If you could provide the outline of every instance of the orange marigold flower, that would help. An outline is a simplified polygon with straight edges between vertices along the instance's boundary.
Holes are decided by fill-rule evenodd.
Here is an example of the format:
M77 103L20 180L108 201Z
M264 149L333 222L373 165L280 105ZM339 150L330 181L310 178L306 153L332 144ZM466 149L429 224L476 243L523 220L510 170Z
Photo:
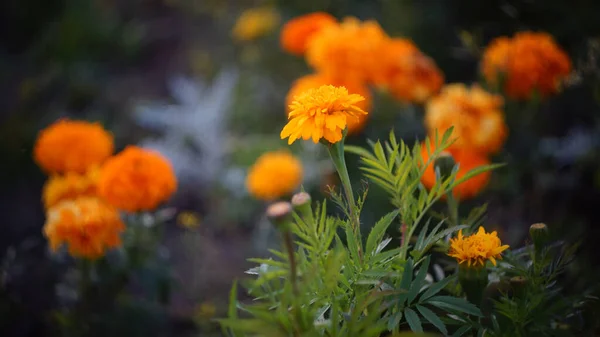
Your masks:
M336 24L337 20L330 14L323 12L315 12L294 18L285 23L282 29L280 37L280 42L283 49L288 52L299 56L304 54L307 48L308 42L314 35L324 27Z
M522 32L517 34L511 39L502 37L492 41L484 53L482 64L482 71L487 81L493 84L497 84L499 75L503 74L505 78L505 90L508 96L518 99L529 99L535 89L543 96L547 96L557 93L560 89L563 82L570 73L572 66L568 55L557 45L552 36L546 33Z
M121 246L120 234L124 231L125 226L121 219L117 210L97 198L91 197L81 197L76 199L61 202L49 209L43 231L49 242L51 249L56 251L63 245L67 245L69 252L72 256L93 259L103 256L107 250Z
M329 78L328 76L321 74L311 74L298 78L292 85L286 97L286 114L290 112L290 107L293 102L295 97L310 89L315 89L325 85L342 86L346 88L350 94L357 94L365 98L363 101L356 103L357 107L365 111L370 111L372 102L371 93L368 87L361 82L349 80ZM368 115L362 114L355 118L351 118L347 120L348 134L354 134L359 132L362 130L366 123Z
M80 174L73 172L68 172L64 175L53 175L47 180L43 188L42 195L42 199L46 210L62 201L72 199L83 196L96 196L96 186L99 170L97 167L91 169L85 174Z
M488 93L476 85L469 88L462 84L451 84L444 87L439 95L431 99L426 105L425 124L432 135L436 130L441 134L454 125L453 134L456 140L453 146L471 148L484 154L496 153L502 146L508 134L508 129L505 123L502 108L504 102L501 96Z
M290 111L288 115L288 122L282 130L280 135L281 139L288 138L288 144L292 144L296 140L301 138L305 140L312 139L314 143L318 143L322 138L326 139L329 143L335 143L341 140L343 136L342 132L347 126L348 120L368 113L361 109L356 104L364 100L364 97L357 94L349 94L345 87L337 87L330 85L325 85L315 89L310 89L297 96L290 106Z
M376 53L380 44L384 42L389 38L376 21L368 21L362 22L355 18L350 17L343 20L340 24L327 26L322 29L309 41L306 53L307 62L319 72L335 78L351 78L352 80L365 81L370 77L371 70L378 61Z
M303 170L301 162L289 152L285 151L275 151L273 152L268 152L260 156L249 170L246 180L246 185L250 194L256 198L267 201L271 201L291 193L301 184L303 175Z
M275 29L275 27L279 24L280 18L279 14L275 8L268 6L266 7L253 8L244 11L237 20L232 30L232 35L235 40L242 41L247 41L254 40L265 35Z
M460 148L451 147L445 150L451 154L455 162L458 166L458 171L455 179L460 179L466 175L469 171L482 166L490 164L489 160L484 156L476 152ZM490 180L491 172L487 171L476 175L456 186L453 190L453 195L458 199L467 199L472 198L481 192ZM434 166L434 159L430 159L430 155L434 152L433 148L428 152L424 142L421 145L421 155L424 163L429 163L424 172L421 181L426 188L431 189L434 185L437 179ZM435 145L431 144L432 147Z
M47 172L52 173L58 173L75 172L83 174L91 167L98 165L111 156L114 150L114 144L112 135L108 132L98 123L92 123L84 121L75 121L63 119L56 122L40 132L37 139L34 150L34 159L41 168Z
M421 103L425 102L428 98L439 91L445 81L442 73L436 65L434 61L422 53L410 40L399 38L393 38L387 42L381 43L377 57L377 62L374 67L371 80L374 84L387 91L399 100L410 102Z
M153 210L160 204L170 198L177 188L177 180L170 162L157 152L134 146L129 146L120 153L108 160L103 167L98 178L98 194L108 202L119 209L131 212Z
M502 245L496 231L490 233L486 233L483 227L480 226L477 233L467 237L463 237L462 230L460 230L457 237L450 240L450 249L448 255L457 259L460 264L467 262L468 266L483 266L487 260L490 260L495 267L497 259L502 259L501 254L504 250L508 249L509 245Z

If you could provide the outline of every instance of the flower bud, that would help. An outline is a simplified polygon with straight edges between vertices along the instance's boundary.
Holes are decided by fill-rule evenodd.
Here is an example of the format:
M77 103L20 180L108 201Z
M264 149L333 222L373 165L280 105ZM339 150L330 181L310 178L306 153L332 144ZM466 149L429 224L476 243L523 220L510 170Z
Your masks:
M458 276L461 287L467 296L467 299L472 303L478 306L482 305L483 294L488 284L488 276L489 272L485 266L468 266L464 264L460 264L459 267Z
M294 195L291 200L292 205L295 211L300 214L303 220L307 221L311 220L313 215L312 213L311 200L311 196L305 192L301 192Z
M515 297L522 298L523 295L524 297L526 287L528 282L527 278L526 278L522 276L515 276L510 278L509 282L512 290Z
M269 219L276 228L282 231L288 231L290 227L292 219L292 206L289 202L281 201L270 205L266 210L266 214Z
M437 157L434 162L434 168L439 171L440 178L442 181L447 179L451 175L455 165L456 164L452 154L446 151L442 151Z
M548 227L543 223L537 223L530 226L530 230L529 231L536 251L540 251L546 244L549 240L549 234Z

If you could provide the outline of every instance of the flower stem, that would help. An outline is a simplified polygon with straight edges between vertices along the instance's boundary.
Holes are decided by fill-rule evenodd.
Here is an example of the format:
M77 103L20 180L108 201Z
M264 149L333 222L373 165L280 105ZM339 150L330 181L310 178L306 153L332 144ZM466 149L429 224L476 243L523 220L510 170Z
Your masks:
M283 240L285 247L287 251L290 265L290 280L292 284L293 292L294 290L295 295L298 295L297 280L297 270L296 263L293 246L293 242L291 234L289 230L285 230L287 231L282 232Z
M328 146L329 153L341 181L342 185L350 210L350 214L352 226L355 233L359 230L359 220L356 211L356 204L345 160L344 151L344 145L345 135L342 140Z

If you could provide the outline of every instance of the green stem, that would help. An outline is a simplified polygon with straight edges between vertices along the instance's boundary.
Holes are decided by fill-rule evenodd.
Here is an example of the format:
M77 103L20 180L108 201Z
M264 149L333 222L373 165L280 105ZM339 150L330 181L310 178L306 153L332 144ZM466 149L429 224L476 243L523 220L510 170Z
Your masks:
M282 233L285 248L286 248L290 265L290 280L292 284L293 290L295 295L298 295L297 280L297 270L292 237L290 231L287 230Z
M344 144L345 136L342 140L334 144L330 144L328 147L329 153L341 181L342 185L350 210L350 214L352 226L355 233L359 230L359 221L356 212L356 204L345 160L344 151Z

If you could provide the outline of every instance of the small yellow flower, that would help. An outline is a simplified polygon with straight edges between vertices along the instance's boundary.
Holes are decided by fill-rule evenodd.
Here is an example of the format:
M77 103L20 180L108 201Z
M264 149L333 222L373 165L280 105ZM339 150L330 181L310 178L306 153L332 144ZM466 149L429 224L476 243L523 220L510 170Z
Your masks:
M235 40L242 41L247 41L254 40L274 30L279 23L280 19L279 13L273 7L260 7L258 8L249 9L243 12L237 20L232 30L232 35Z
M281 132L280 137L284 139L289 137L288 144L292 144L296 140L301 138L305 140L312 139L314 143L318 143L323 137L330 143L336 143L342 139L342 132L346 127L351 117L356 119L361 115L365 115L368 113L359 108L356 104L365 100L365 98L357 94L349 94L345 87L337 87L330 85L325 85L318 88L310 89L295 97L294 101L289 106L288 122Z
M191 211L183 211L178 214L177 219L176 221L178 225L187 229L194 229L200 226L201 224L201 219L198 213Z
M292 192L299 186L302 180L303 170L301 162L289 152L285 151L275 151L266 153L259 157L255 163L250 169L246 181L246 186L251 195L258 199L269 201L276 199Z
M457 259L460 264L467 262L469 266L475 266L479 265L484 266L486 260L490 260L495 267L496 263L496 259L500 259L502 258L500 254L510 246L506 245L502 245L496 231L490 233L486 233L483 227L479 227L478 232L468 237L463 237L461 229L456 238L451 239L450 244L450 250L448 255Z

